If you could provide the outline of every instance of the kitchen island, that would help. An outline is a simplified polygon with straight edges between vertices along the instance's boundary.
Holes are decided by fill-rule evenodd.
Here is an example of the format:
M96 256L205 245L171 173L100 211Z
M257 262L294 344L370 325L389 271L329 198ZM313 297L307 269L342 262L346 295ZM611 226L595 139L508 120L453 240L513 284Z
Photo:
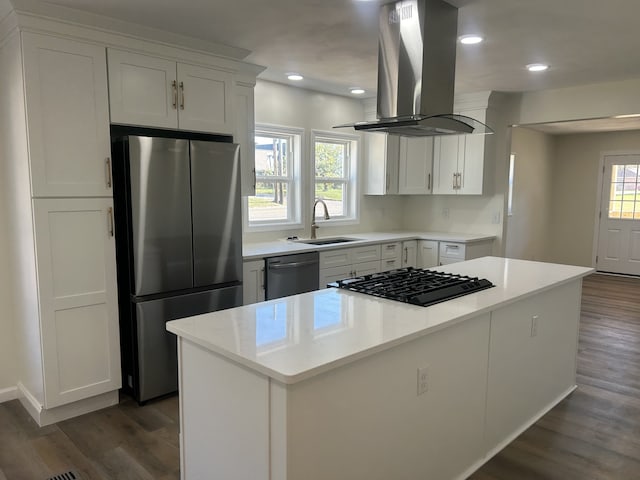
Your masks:
M337 289L323 290L169 322L166 328L178 336L180 384L181 468L183 479L314 480L462 479L474 471L574 389L582 277L593 271L588 268L488 257L446 266L446 271L485 278L494 283L496 287L425 308Z

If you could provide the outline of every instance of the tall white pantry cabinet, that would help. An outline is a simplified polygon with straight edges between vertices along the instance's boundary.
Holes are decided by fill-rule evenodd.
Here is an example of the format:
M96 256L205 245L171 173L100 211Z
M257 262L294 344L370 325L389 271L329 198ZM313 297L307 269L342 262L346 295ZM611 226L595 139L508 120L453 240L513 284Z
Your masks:
M0 43L0 78L5 87L0 95L0 140L10 202L9 225L13 275L15 279L14 308L17 360L18 397L37 422L44 425L116 403L121 382L110 142L110 97L107 50L109 45L94 39L16 29ZM189 129L234 135L247 143L253 133L235 131L253 123L253 112L242 112L240 125L232 114L235 106L234 84L240 80L245 88L254 85L258 67L247 65L249 71L236 76L229 70L219 72L198 66L182 65L174 61L173 67L194 92L213 86L218 89L208 98L210 104L220 104L219 116L207 125L198 111L182 110L182 118ZM153 126L152 122L140 120L124 123ZM179 104L196 98L178 97ZM111 95L111 117L114 113L114 99Z

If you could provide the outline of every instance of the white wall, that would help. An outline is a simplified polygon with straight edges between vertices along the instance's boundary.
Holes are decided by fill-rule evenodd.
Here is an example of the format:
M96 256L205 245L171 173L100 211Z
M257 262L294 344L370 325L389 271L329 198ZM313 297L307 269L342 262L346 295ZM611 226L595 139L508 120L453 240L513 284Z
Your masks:
M16 360L14 347L13 312L13 279L10 271L9 254L9 228L8 208L10 204L8 192L7 163L8 159L6 149L0 147L0 401L2 397L2 392L16 386L17 378ZM0 95L0 145L6 145L6 141L1 134L6 131L7 118L1 112L7 111L5 95ZM2 74L5 64L3 54L0 50L0 79L5 79ZM5 83L0 81L1 85Z
M554 155L554 136L524 128L513 128L512 134L511 152L515 154L515 163L513 189L513 214L507 218L507 227L505 257L530 260L549 261L551 257L552 238L553 230L551 225L552 205L552 194Z
M592 266L592 256L593 242L596 225L596 213L600 207L597 205L598 179L601 157L604 152L636 150L640 152L640 131L618 132L564 135L556 137L552 192L553 203L552 216L551 261L584 266Z
M332 129L336 125L364 119L364 108L360 100L317 92L276 83L258 80L255 90L255 116L256 124L267 124L303 128L305 132L302 160L308 162L310 153L309 139L311 130L335 131L337 133L354 133L353 129ZM403 225L402 210L405 200L400 197L360 197L360 223L336 227L321 226L317 234L321 237L351 233L402 229ZM310 213L303 211L306 229L284 230L256 233L245 233L244 240L250 242L271 240L296 235L302 237L309 237ZM360 141L360 163L363 159L364 144ZM303 196L311 188L310 183L306 181ZM304 205L309 207L310 198ZM362 162L358 169L362 173Z

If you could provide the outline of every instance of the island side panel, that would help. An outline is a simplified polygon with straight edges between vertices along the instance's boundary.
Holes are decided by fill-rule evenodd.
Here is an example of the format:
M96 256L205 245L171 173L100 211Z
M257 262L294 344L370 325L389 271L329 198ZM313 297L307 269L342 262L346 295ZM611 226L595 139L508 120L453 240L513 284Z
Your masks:
M482 459L490 317L486 314L398 346L296 384L286 386L286 425L280 425L280 438L286 434L286 452L279 448L280 456L273 464L287 464L284 476L274 476L271 480L350 480L357 479L378 480L401 479L453 479ZM418 368L427 367L427 391L418 396ZM279 405L283 405L282 395L278 391Z
M489 455L496 453L575 389L576 381L576 366L582 283L579 279L492 312L487 405L486 442Z
M183 338L178 336L179 348L181 439L181 479L187 480L236 479L269 480L269 378L250 370L198 346Z

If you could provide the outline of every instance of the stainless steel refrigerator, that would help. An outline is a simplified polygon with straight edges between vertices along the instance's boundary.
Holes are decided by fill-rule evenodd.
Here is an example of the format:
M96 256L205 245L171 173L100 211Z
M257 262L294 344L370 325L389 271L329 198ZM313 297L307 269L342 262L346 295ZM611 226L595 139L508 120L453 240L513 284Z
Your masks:
M112 142L114 197L123 383L123 389L141 403L178 391L176 337L165 331L165 323L171 320L242 305L242 253L240 191L240 169L238 148L229 137L113 126Z

